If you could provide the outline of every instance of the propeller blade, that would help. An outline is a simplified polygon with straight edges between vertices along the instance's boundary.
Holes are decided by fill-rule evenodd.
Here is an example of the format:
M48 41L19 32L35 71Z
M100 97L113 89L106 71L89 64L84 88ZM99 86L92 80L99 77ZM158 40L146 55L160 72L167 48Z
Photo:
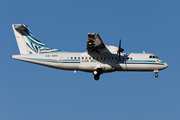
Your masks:
M120 38L118 51L119 59L120 60L121 60L121 56L120 54L122 51L122 54L124 50L125 49L121 48L121 38Z
M118 52L119 56L119 62L121 58L120 54L121 50L121 39L120 37L119 46Z
M120 37L119 46L119 51L121 47L121 39Z

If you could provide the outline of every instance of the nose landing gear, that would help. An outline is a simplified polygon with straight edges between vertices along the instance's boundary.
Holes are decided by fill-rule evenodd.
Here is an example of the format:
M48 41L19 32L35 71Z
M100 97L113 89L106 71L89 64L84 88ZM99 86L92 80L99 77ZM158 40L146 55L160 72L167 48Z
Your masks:
M158 70L154 70L155 75L156 79L158 76Z
M158 76L157 72L155 75L156 79Z
M95 81L96 80L99 80L101 74L103 74L103 72L102 68L96 68L98 69L93 72L94 76Z

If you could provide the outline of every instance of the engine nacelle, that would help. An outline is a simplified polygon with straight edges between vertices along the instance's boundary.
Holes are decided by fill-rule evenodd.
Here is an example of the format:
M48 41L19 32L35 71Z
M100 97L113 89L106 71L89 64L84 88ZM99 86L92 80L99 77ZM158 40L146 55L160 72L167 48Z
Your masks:
M109 51L111 54L117 54L118 50L118 47L114 46L106 45L106 47Z

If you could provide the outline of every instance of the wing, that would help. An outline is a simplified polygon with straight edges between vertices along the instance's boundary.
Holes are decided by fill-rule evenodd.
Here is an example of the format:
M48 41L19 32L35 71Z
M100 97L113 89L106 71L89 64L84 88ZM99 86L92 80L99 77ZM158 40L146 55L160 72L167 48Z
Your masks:
M99 35L100 34L94 33L88 33L88 37L87 46L86 48L88 53L96 52L99 53L105 52L107 49Z

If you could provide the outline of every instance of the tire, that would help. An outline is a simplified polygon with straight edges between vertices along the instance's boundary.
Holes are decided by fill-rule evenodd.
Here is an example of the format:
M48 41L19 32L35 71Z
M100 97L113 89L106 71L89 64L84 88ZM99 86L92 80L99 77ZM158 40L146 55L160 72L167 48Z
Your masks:
M93 74L96 75L99 73L96 71L94 71Z
M158 76L158 74L155 74L156 79Z
M99 80L99 75L95 75L94 78L95 80Z

